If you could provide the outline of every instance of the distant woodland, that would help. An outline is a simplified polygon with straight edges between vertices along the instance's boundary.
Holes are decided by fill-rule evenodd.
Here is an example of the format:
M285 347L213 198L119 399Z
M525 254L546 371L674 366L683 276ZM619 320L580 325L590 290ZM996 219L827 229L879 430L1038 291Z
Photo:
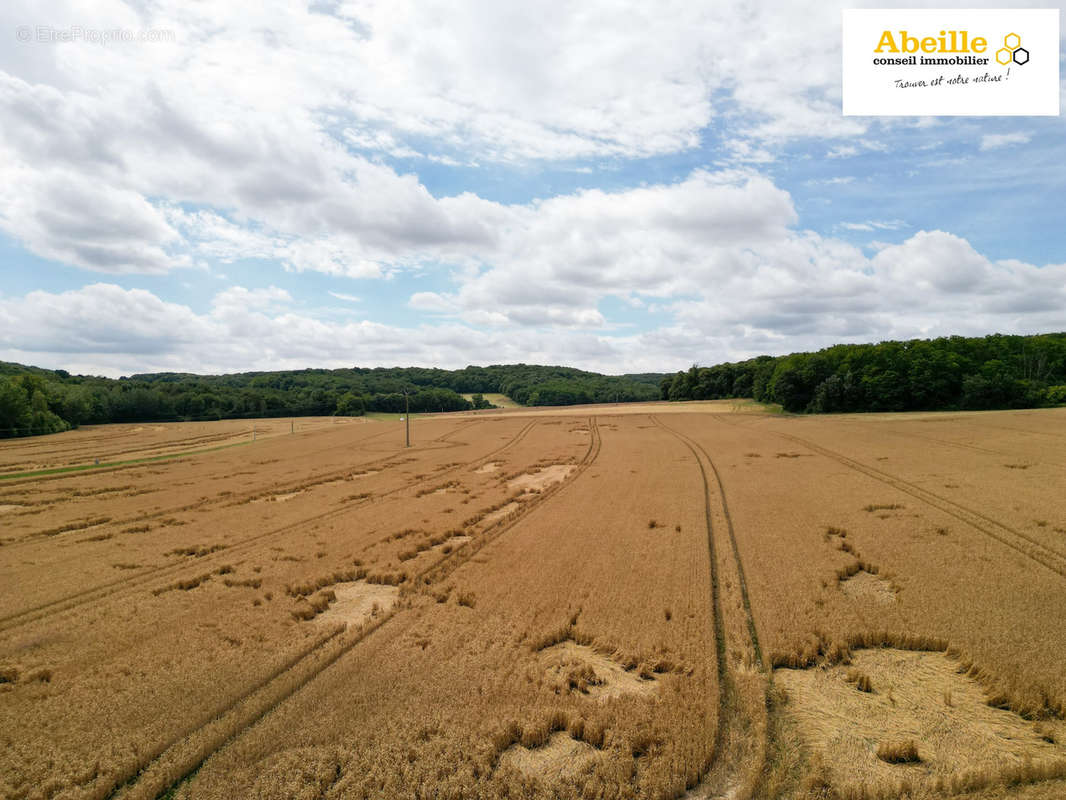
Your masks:
M492 407L481 395L485 393L503 393L520 404L532 406L658 400L661 374L610 376L569 368L518 364L449 370L416 368L328 369L247 373L213 376L173 373L142 374L116 379L87 376L0 362L0 437L53 433L88 423L199 420L288 416L361 415L370 412L402 412L408 393L411 412L440 412Z
M809 413L1026 408L1066 404L1066 332L1027 336L994 335L976 338L950 337L927 340L890 341L877 344L839 345L815 352L802 352L779 357L763 356L740 362L693 368L664 378L660 386L662 399L677 400L752 398L761 402L780 404L787 412Z
M481 395L499 392L526 406L670 400L750 398L799 413L1023 408L1066 404L1066 332L1028 336L957 337L835 346L822 350L687 369L676 374L653 373L611 376L564 367L517 364L447 370L424 368L384 368L318 369L214 375L158 373L111 379L0 362L0 438L57 432L84 424L300 416L345 415L404 411L406 392L413 413L467 410L492 407Z

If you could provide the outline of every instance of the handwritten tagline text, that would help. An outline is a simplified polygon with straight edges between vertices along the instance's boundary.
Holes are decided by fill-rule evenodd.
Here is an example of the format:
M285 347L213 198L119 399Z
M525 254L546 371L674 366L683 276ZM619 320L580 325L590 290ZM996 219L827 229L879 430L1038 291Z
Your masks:
M925 88L933 88L947 86L956 86L974 84L978 85L1002 82L1009 78L1009 74L991 74L987 72L982 75L974 77L959 75L949 78L942 75L929 81L923 80L911 80L895 79L894 84L896 89Z

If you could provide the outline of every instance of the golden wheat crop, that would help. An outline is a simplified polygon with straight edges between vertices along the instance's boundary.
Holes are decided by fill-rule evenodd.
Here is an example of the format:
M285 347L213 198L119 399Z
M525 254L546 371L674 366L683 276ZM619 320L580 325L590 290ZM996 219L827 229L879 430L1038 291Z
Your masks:
M231 423L93 428L0 450L0 470L83 463L92 451L111 459L205 451L180 458L0 481L0 798L424 797L711 798L1060 797L1066 786L1066 459L1059 455L1066 416L1062 411L807 418L725 413L727 405L651 406L448 415L416 421L410 450L397 423L317 423L290 435L288 421L275 421L255 443L207 451L244 434Z

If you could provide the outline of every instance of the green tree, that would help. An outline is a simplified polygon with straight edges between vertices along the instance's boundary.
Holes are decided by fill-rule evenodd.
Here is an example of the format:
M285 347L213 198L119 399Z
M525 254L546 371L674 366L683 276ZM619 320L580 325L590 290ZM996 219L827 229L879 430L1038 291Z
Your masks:
M31 409L28 397L20 384L15 379L0 379L0 436L7 437L19 435L20 430L28 432L31 426Z
M361 416L365 414L366 409L365 400L360 396L347 392L338 399L334 414L341 416Z

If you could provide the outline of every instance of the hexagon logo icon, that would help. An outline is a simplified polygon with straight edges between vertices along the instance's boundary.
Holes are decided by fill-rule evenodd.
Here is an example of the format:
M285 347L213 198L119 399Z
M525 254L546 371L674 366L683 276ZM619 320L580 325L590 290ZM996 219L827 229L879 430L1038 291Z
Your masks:
M1013 54L1013 62L1020 65L1027 63L1029 59L1029 52L1024 48L1018 47Z
M1012 61L1013 55L1012 51L1006 48L1004 48L997 51L996 55L996 59L999 64L1004 65L1010 64Z
M1004 38L1004 43L1006 48L1012 51L1020 47L1021 43L1020 36L1014 33L1009 33Z

